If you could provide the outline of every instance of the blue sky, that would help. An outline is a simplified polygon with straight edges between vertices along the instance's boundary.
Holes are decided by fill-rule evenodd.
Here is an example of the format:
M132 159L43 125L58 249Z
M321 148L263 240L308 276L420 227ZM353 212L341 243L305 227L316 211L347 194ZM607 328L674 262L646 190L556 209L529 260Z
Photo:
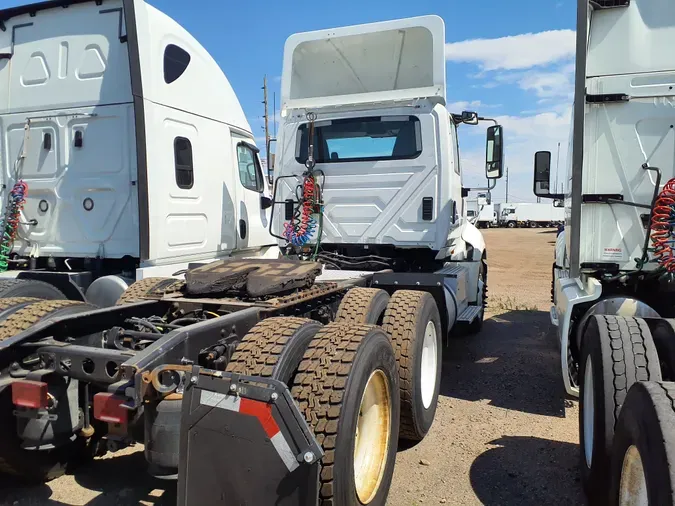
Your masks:
M475 110L484 116L496 117L504 124L508 166L510 170L510 199L516 201L532 201L531 169L534 151L541 149L552 150L555 162L558 141L562 144L560 166L565 167L572 93L574 48L575 0L488 0L480 1L452 0L342 0L338 2L321 2L305 0L274 2L259 0L237 3L221 0L147 0L153 5L167 13L195 36L216 59L228 77L244 108L255 134L262 137L262 78L267 73L270 89L270 103L274 91L278 94L285 38L296 32L435 13L445 19L448 96L451 111ZM483 184L484 130L478 127L461 127L464 131L460 137L465 186ZM493 195L498 201L504 198L504 181L500 181ZM0 0L0 8L30 2L19 0Z

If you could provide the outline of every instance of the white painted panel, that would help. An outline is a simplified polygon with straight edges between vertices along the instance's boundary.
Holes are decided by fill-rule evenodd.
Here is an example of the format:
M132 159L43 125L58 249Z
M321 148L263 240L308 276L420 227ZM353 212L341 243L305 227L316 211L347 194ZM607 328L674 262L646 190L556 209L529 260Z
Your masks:
M128 102L132 100L127 44L120 41L121 0L110 0L101 5L91 2L71 6L67 9L57 8L39 11L33 18L28 15L11 18L7 23L7 30L0 41L0 46L9 46L9 52L13 53L11 60L0 60L0 82L7 86L0 86L0 114L8 112L42 111L47 110ZM123 22L121 31L125 33Z
M2 167L2 183L8 186L3 199L18 177L28 183L28 194L22 221L37 220L37 226L23 225L19 237L26 239L15 242L15 250L26 254L35 246L39 248L39 254L79 257L101 255L107 257L119 258L125 255L138 256L139 241L135 154L133 108L130 104L61 110L49 117L40 117L30 121L30 128L26 134L27 114L0 115L3 145L7 146L0 159ZM82 147L75 147L75 134L78 130L83 132ZM44 143L46 134L51 135L51 147ZM26 157L22 160L20 156L25 147Z
M643 164L660 168L662 173L661 185L675 176L675 102L669 95L668 82L673 82L675 73L664 73L589 79L589 93L626 93L633 96L630 102L604 105L587 106L583 190L583 194L622 194L625 201L651 205L656 175L643 169ZM581 262L613 262L629 269L635 266L634 259L641 256L645 233L641 217L650 210L620 205L584 205L582 211Z
M669 70L675 70L675 54L672 50L672 42L675 38L675 3L670 0L631 0L629 7L599 10L594 11L592 15L587 72L588 77Z
M236 169L233 165L233 157L229 130L227 126L215 121L146 101L145 105L146 123L157 126L146 130L148 150L148 192L150 243L150 263L155 264L175 263L183 259L213 258L219 255L226 255L236 247L236 215L234 189ZM176 182L174 151L174 142L176 137L188 138L192 147L193 169L193 184L191 188L180 188Z

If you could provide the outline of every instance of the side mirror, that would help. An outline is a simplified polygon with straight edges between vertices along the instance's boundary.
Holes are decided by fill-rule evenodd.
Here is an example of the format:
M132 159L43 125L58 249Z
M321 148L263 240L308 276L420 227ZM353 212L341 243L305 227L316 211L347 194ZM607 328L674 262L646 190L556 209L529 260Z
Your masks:
M478 124L478 115L476 112L468 111L463 111L461 114L461 120L463 123L470 124Z
M261 201L261 209L265 210L271 207L272 207L273 203L272 199L264 195L260 197Z
M500 179L503 174L503 127L500 125L489 127L487 131L486 162L486 175L487 179L492 180Z
M541 151L536 153L535 152L534 169L534 194L539 197L548 197L550 194L550 182L551 160L552 156L550 151Z

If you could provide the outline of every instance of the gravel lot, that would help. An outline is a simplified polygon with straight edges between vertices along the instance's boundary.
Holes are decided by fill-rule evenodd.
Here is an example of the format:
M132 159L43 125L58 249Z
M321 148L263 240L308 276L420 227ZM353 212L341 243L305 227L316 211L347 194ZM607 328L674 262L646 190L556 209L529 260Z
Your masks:
M566 399L561 381L556 343L549 323L550 278L555 232L546 230L516 230L496 229L485 232L488 248L490 312L480 336L454 340L445 354L440 400L435 422L427 438L417 446L399 451L389 505L410 506L425 504L471 505L561 505L584 504L578 477L577 403ZM143 504L152 505L175 505L175 485L149 478L144 472L144 459L139 447L94 462L86 468L40 487L21 488L0 479L0 505L77 505L100 506Z

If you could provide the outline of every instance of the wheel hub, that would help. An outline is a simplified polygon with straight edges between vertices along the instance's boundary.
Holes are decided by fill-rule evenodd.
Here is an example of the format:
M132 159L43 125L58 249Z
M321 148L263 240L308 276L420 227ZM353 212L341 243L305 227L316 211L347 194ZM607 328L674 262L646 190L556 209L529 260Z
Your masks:
M426 326L422 350L420 379L422 402L425 409L429 409L432 403L436 385L437 367L438 369L437 358L437 334L435 325L433 321L429 321Z
M583 431L584 429L584 453L587 466L590 469L592 462L594 439L594 389L592 361L589 354L586 362L584 378Z
M389 387L385 374L380 370L376 370L370 376L363 394L356 428L354 454L354 474L356 490L359 501L363 504L369 504L375 497L384 474L390 442L391 420L391 401Z
M641 457L639 452L636 446L630 446L626 452L623 464L620 484L619 503L620 506L649 506L645 473Z

